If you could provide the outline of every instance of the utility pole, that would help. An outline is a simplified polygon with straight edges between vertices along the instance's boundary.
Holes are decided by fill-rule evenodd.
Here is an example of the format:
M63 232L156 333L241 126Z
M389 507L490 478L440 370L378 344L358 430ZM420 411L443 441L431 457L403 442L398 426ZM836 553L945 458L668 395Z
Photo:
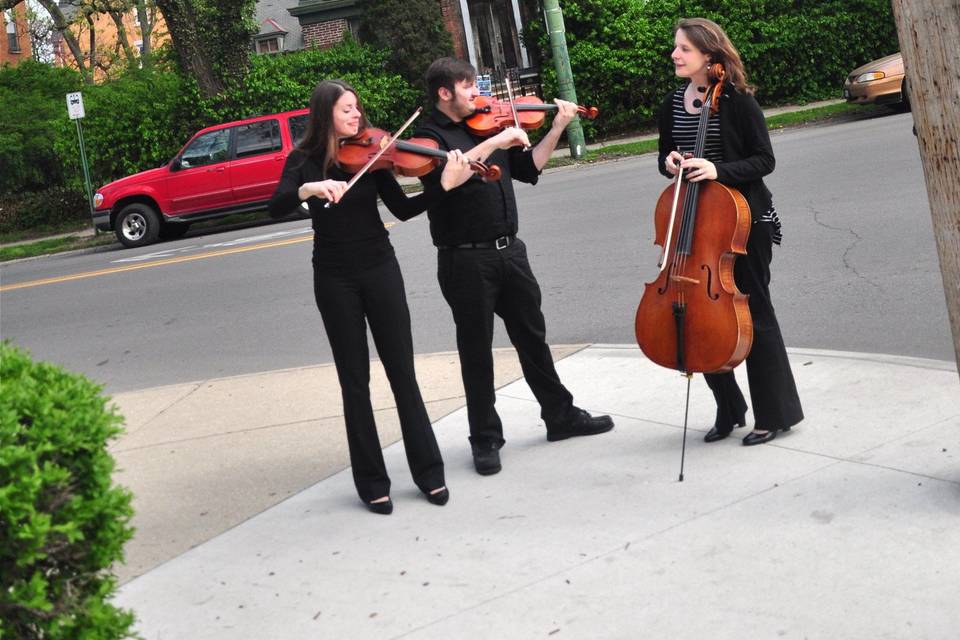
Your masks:
M558 0L544 0L545 17L550 40L554 63L557 75L560 98L574 103L578 103L566 44L564 22ZM585 142L582 127L578 118L574 118L566 128L571 157L575 159L581 159L585 152Z
M906 81L924 173L958 368L960 368L960 49L956 46L960 39L960 0L891 0L906 72Z

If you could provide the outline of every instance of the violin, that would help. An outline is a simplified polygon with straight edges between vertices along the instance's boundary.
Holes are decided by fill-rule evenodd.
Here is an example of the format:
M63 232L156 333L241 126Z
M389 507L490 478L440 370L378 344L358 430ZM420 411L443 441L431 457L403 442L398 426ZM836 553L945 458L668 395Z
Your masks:
M382 149L390 142L391 134L383 130L371 127L360 132L357 136L342 141L337 154L337 161L345 172L355 174L363 169L375 155L380 154L366 170L390 169L403 176L417 177L427 174L446 159L447 154L439 149L439 145L435 140L428 138L412 138L408 140L397 140L385 150ZM470 167L487 181L495 181L501 178L501 169L495 165L489 166L480 161L470 160Z
M518 126L525 130L537 129L544 124L546 112L558 110L557 104L544 103L536 96L522 96L513 99L513 109L509 101L503 101L487 96L478 96L474 102L477 110L465 120L467 127L476 135L484 137L493 136L509 126ZM577 105L577 113L588 119L595 119L600 111L595 107L586 107Z

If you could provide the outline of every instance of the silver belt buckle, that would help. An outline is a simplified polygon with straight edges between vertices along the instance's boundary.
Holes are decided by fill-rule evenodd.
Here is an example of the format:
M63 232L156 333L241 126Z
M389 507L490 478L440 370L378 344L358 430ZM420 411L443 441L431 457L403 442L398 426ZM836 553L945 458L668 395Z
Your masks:
M498 250L502 250L508 247L510 243L510 240L508 236L503 236L495 240L495 248ZM502 245L500 244L502 240Z

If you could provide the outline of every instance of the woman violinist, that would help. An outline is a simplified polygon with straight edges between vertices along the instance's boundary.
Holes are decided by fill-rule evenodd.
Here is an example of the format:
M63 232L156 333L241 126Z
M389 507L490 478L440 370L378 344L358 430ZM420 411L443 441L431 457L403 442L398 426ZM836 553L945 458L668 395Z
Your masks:
M659 111L659 171L667 177L675 178L681 167L691 182L713 180L739 190L748 202L753 220L745 255L735 261L734 277L738 290L748 295L753 324L753 345L745 361L754 415L754 430L743 439L743 445L761 444L774 439L779 431L786 431L803 419L802 409L769 292L772 245L780 243L780 223L772 202L772 196L761 178L774 170L775 161L763 113L753 96L753 87L747 84L745 72L738 52L721 27L706 18L680 19L675 28L674 48L671 55L677 76L687 80L686 84L666 96ZM732 372L704 374L717 402L715 425L705 436L705 441L712 442L726 438L736 426L745 426L746 402ZM711 80L710 65L719 62L725 70L718 112L709 117L704 157L684 159L683 154L694 150L701 107Z
M377 433L369 390L369 358L366 327L368 323L378 352L395 397L408 463L415 483L431 503L443 506L448 499L442 459L415 376L410 320L401 272L377 206L378 194L394 215L403 221L418 214L473 174L461 153L450 152L438 186L408 199L389 170L368 171L346 192L348 176L338 166L336 154L341 140L355 136L368 126L355 90L340 80L326 80L317 86L311 98L309 122L305 137L287 159L280 182L268 205L272 217L285 217L307 201L314 231L313 265L315 298L329 339L341 388L352 471L358 494L373 513L391 514L390 485Z

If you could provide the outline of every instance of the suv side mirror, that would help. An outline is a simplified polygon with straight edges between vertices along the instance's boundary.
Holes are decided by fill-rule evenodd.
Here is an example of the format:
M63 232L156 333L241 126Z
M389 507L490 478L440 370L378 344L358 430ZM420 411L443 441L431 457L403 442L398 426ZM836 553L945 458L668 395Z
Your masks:
M170 171L179 171L182 167L182 162L180 156L174 158L171 162L169 166Z

